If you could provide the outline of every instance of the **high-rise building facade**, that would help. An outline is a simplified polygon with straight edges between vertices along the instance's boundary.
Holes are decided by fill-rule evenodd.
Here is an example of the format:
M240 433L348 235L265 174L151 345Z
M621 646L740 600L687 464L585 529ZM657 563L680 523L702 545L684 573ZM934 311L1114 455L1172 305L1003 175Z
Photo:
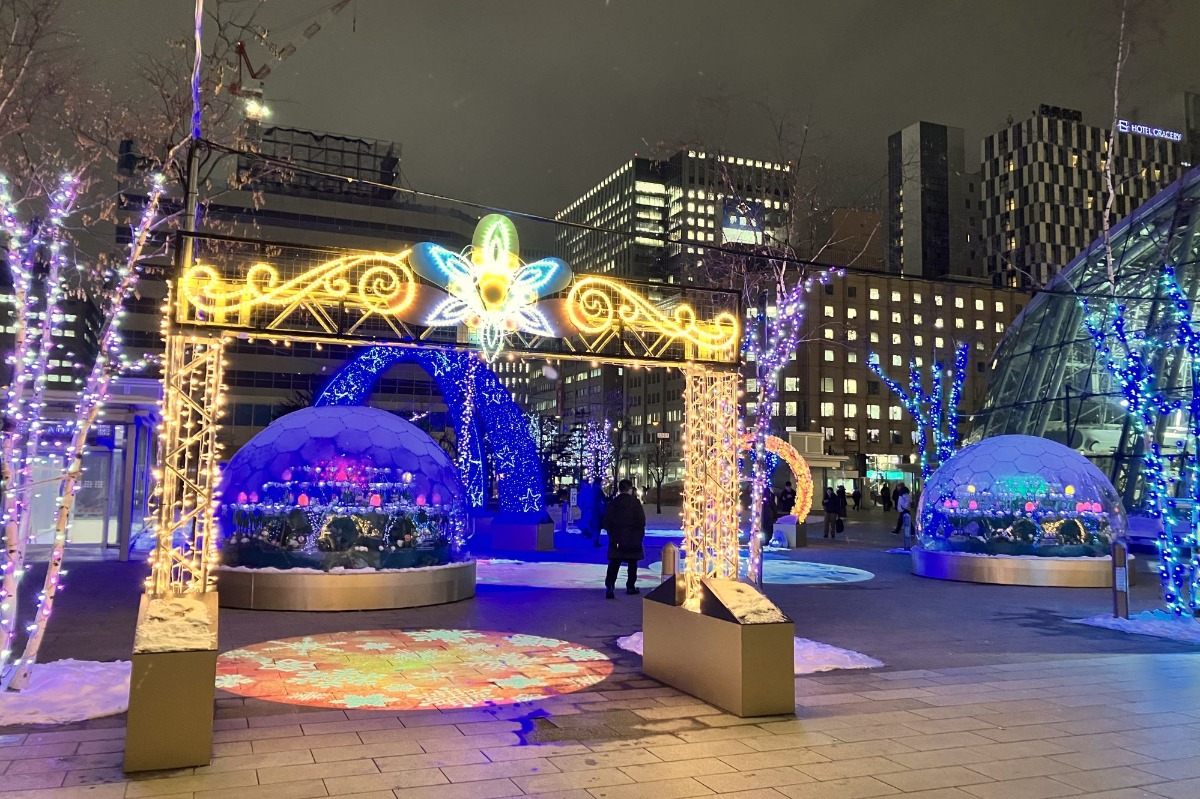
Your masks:
M303 248L336 248L397 253L426 240L459 252L470 243L477 217L460 210L412 200L389 189L321 177L301 168L290 170L269 169L250 156L241 156L236 163L237 180L207 198L200 230ZM307 403L352 354L351 348L299 342L293 344L262 337L244 337L230 343L225 377L228 424L222 434L236 448L280 414ZM392 185L398 177L398 144L297 130L268 128L261 133L262 146L272 158L315 170ZM437 436L447 427L446 407L435 381L417 365L401 363L384 375L376 387L375 403L406 414ZM126 351L133 357L162 353L161 315L171 269L167 264L146 265L136 297L129 300L122 330ZM137 208L140 198L128 197L130 207ZM438 330L431 338L443 338L449 334ZM118 236L127 235L128 227L118 227Z
M886 255L889 271L907 276L934 279L950 276L975 277L981 275L979 230L978 173L966 166L964 129L921 121L891 135L887 144L888 171L887 176Z
M556 215L561 222L603 228L597 231L563 224L556 233L556 253L578 273L606 273L625 279L669 283L709 283L707 249L769 244L785 237L792 174L790 164L685 149L661 161L636 156ZM683 376L678 369L643 369L565 362L554 367L555 378L531 377L530 403L535 412L557 418L564 429L607 417L619 430L618 462L633 477L644 484L652 468L662 467L670 483L682 475Z
M981 175L984 256L988 275L998 284L1008 286L1043 286L1102 232L1107 193L1105 174L1110 130L1084 123L1081 111L1043 105L1027 119L1010 124L983 140ZM1110 224L1115 224L1182 174L1183 135L1123 119L1115 136L1114 187Z
M687 150L660 161L636 156L568 206L555 217L565 224L556 232L556 254L579 272L607 273L624 278L667 282L692 281L698 277L695 271L707 246L767 243L782 236L789 207L791 171L789 164ZM601 227L599 231L570 225Z

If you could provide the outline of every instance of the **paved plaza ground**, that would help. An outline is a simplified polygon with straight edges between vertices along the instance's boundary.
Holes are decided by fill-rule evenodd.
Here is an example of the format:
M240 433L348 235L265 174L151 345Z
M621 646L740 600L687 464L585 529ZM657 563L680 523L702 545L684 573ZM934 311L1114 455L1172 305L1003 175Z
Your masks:
M216 752L211 766L126 779L119 770L124 731L120 716L50 730L0 729L0 797L289 797L352 796L375 799L484 799L528 795L550 799L671 799L718 794L744 799L898 796L931 799L1038 799L1042 797L1200 797L1200 653L1192 646L1073 624L1068 620L1109 612L1112 597L1107 590L1026 588L956 584L913 577L906 557L884 551L895 544L878 512L863 512L836 542L819 539L783 558L863 569L875 577L860 582L768 585L767 592L796 622L797 635L871 655L887 665L871 671L834 672L796 678L796 716L741 720L640 675L640 659L615 647L615 639L640 628L640 599L623 595L605 602L601 588L544 588L481 584L476 599L433 608L365 613L221 612L222 652L278 639L355 631L443 629L550 637L591 649L611 659L612 672L596 685L548 699L495 708L394 711L319 708L218 694ZM144 564L77 562L47 638L42 658L128 659ZM560 550L537 559L599 564L603 553L576 536L559 536ZM1157 606L1157 582L1145 574L1131 596L1134 611ZM528 554L494 552L489 556L532 559Z

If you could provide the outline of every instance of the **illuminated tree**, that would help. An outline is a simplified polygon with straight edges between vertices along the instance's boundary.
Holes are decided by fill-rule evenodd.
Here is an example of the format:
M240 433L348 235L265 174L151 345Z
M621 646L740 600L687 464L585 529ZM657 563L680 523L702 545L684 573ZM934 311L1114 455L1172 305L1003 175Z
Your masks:
M88 433L102 413L112 380L131 365L122 352L120 330L126 300L136 289L142 263L162 242L151 234L171 219L159 212L168 185L198 187L182 156L188 142L199 136L191 109L203 106L217 119L233 120L236 102L221 90L234 44L233 29L243 29L258 11L219 0L208 4L217 31L208 60L176 47L174 52L193 74L192 82L175 76L163 61L143 65L139 97L147 88L160 103L118 102L105 84L88 80L75 55L74 38L62 29L61 0L0 0L0 140L0 224L6 277L12 288L14 333L5 346L4 425L0 458L3 471L3 560L0 565L0 689L26 688L64 573L62 564ZM30 509L35 490L57 496L49 558L35 613L22 625L18 623L17 586L28 571L27 549L33 530ZM65 360L87 376L76 384L73 411L67 415L68 440L49 452L43 435L50 422L47 392L52 362ZM68 354L58 341L65 325L64 301L77 297L94 304L99 317L96 352ZM110 232L114 223L130 228L129 245L91 257L81 256L76 239L91 224ZM136 197L109 190L122 139L132 131L147 143L127 184ZM33 481L33 466L48 463L56 472L52 479ZM14 656L18 630L27 636L20 656Z
M958 444L958 408L965 379L970 348L968 343L960 343L956 349L953 367L949 369L943 361L935 359L930 365L930 391L925 393L922 373L915 359L910 362L907 387L888 377L881 366L878 355L873 353L868 356L868 366L901 402L916 424L918 437L918 453L923 483L936 467L950 458Z
M1084 322L1105 368L1113 377L1122 394L1121 405L1127 409L1135 435L1141 440L1145 504L1150 516L1163 522L1158 540L1159 568L1165 604L1175 615L1193 617L1200 609L1200 478L1196 458L1200 447L1200 329L1194 320L1192 303L1180 286L1173 267L1163 264L1160 285L1165 307L1152 319L1135 319L1128 305L1114 298L1099 310L1083 299ZM1177 414L1187 420L1185 435L1174 442L1175 452L1164 453L1156 435L1164 420ZM1172 371L1190 370L1190 387L1184 395L1170 389ZM1177 490L1192 500L1190 511L1185 516L1174 503L1172 483L1181 483ZM1170 475L1169 460L1179 463L1179 478Z

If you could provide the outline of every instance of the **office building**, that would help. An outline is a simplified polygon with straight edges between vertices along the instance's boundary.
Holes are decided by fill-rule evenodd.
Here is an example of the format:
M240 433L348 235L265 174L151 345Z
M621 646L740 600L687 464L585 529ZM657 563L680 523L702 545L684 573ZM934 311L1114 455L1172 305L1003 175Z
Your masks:
M971 427L973 413L981 407L994 353L1006 330L1030 298L1023 292L993 287L984 280L933 280L851 271L810 292L804 339L793 361L786 366L779 387L777 417L778 430L820 433L828 454L842 456L845 471L861 476L880 477L874 473L903 472L908 481L916 468L916 426L900 401L869 368L869 359L876 356L886 375L907 387L910 362L924 374L928 391L929 364L940 360L950 369L959 343L970 344L968 371L960 404L960 433L965 437ZM754 411L759 391L751 371L746 372L747 413Z
M886 257L889 271L911 277L935 279L951 276L975 277L980 275L978 174L966 164L963 129L922 121L889 136L887 146L888 170L887 174Z
M431 241L457 251L469 245L478 216L411 198L386 188L357 184L296 170L269 169L262 160L241 156L231 165L237 174L226 189L214 191L206 203L200 230L303 247L340 248L397 253L418 242ZM260 337L231 342L225 379L229 426L222 433L234 450L283 412L307 404L351 354L350 348L307 343L289 344ZM398 182L400 146L392 143L291 129L268 128L261 132L261 150L275 161L394 186ZM412 418L436 436L451 426L441 394L433 380L417 365L397 365L377 385L374 403ZM162 353L160 322L171 267L164 263L145 269L136 298L131 299L124 329L126 348L132 356ZM128 175L137 159L131 158L124 163ZM445 331L435 331L433 338L445 338ZM130 198L130 206L137 208L138 198ZM128 232L118 227L118 237Z
M1045 284L1102 232L1107 193L1105 174L1110 130L1085 123L1081 111L1042 104L1028 119L1010 123L982 141L981 196L983 211L983 251L987 273L999 286L1040 286ZM1112 226L1182 174L1184 134L1133 120L1121 120L1115 138L1114 193L1110 222Z
M603 232L563 226L556 231L556 254L579 272L605 273L624 278L665 282L699 282L696 267L703 268L702 257L707 245L760 245L782 237L789 208L791 168L789 164L687 150L663 160L634 157L555 216L563 222L599 227Z

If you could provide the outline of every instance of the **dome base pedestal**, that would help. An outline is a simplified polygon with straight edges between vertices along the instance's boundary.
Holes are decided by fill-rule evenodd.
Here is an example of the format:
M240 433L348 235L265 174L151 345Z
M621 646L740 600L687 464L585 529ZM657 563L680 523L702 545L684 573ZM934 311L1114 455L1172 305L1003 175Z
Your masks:
M291 611L336 611L392 609L444 604L474 597L476 590L476 565L474 561L442 566L385 571L364 570L335 573L317 573L297 570L261 571L218 569L221 606L241 609Z
M990 556L959 552L918 549L912 550L912 571L915 575L936 579L991 584L1053 587L1112 588L1112 557L1055 558L1032 556ZM1131 584L1133 572L1131 556L1129 571Z

